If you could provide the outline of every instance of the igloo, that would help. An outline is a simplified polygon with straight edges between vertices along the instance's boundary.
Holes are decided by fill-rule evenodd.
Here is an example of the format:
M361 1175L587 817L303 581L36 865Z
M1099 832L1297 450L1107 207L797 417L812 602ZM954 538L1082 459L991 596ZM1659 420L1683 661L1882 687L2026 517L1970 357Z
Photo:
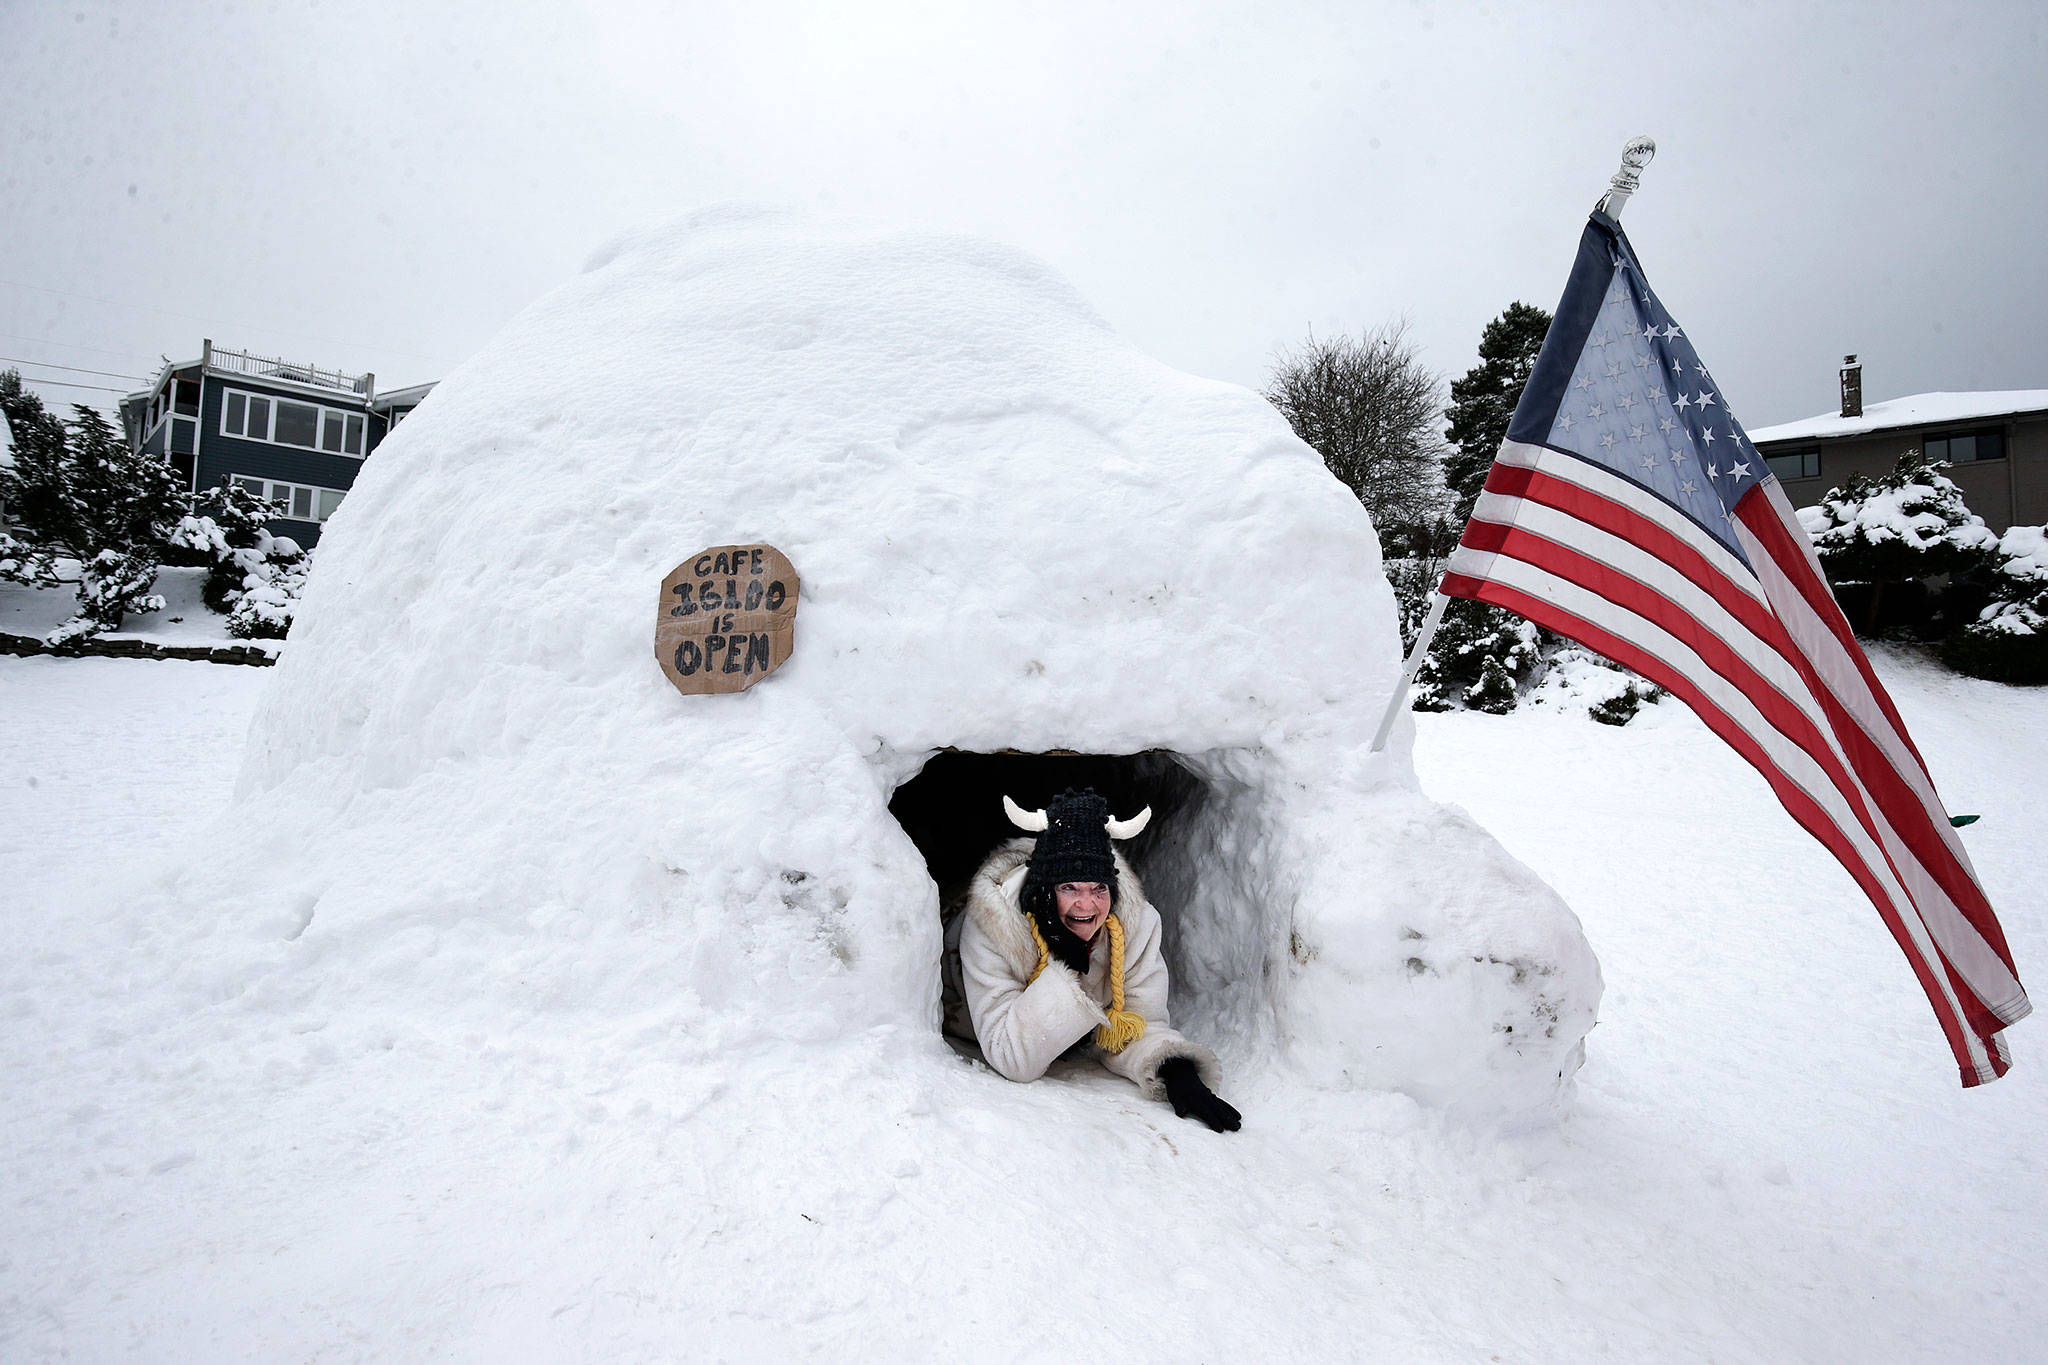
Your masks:
M1179 373L1129 346L1045 264L985 240L769 210L720 208L617 240L455 371L380 449L327 529L291 643L252 729L219 894L249 919L270 971L430 1031L574 1020L585 1035L661 1037L673 1056L832 1055L820 1045L853 1037L906 1065L959 1065L939 1031L942 890L1007 832L1000 796L1034 806L1064 785L1095 785L1122 814L1149 803L1156 814L1130 854L1167 921L1177 1024L1217 1049L1228 1070L1286 1074L1312 1086L1388 1088L1460 1113L1510 1119L1553 1111L1568 1091L1599 996L1599 970L1570 910L1468 818L1418 790L1405 719L1381 754L1368 742L1401 664L1393 605L1367 515L1265 402L1244 389ZM803 580L792 656L772 677L733 695L680 696L649 653L660 582L688 554L734 542L777 546Z

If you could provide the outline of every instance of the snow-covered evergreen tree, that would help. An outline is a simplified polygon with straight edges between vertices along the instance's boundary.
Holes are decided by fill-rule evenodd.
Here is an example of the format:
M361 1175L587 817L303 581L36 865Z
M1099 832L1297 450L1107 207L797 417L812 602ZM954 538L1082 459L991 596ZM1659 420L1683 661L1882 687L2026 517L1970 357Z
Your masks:
M1541 308L1516 301L1483 328L1477 365L1450 385L1451 405L1444 411L1451 448L1443 461L1443 478L1455 502L1440 549L1446 555L1470 514L1526 383L1552 318ZM1540 671L1542 655L1557 643L1554 636L1500 608L1465 600L1451 602L1429 653L1416 677L1415 709L1441 710L1464 706L1500 714L1511 710ZM1404 631L1409 642L1427 604L1427 592L1442 564L1437 560L1412 604L1403 597ZM1403 584L1396 582L1397 597L1402 597Z
M59 549L72 543L79 521L79 510L69 488L67 439L62 422L46 410L39 397L23 388L18 370L0 371L0 416L6 420L12 445L12 466L0 468L0 501L21 532L19 536L0 533L0 578L48 587L57 581L53 565Z
M1446 435L1453 448L1444 461L1444 480L1456 497L1455 519L1461 526L1470 513L1527 382L1553 316L1544 309L1516 301L1485 326L1479 347L1479 364L1450 384L1452 403L1444 414L1448 421Z
M9 544L0 556L0 572L13 579L47 585L57 581L54 564L61 555L79 560L78 614L51 633L50 641L59 643L117 627L126 613L159 610L163 601L151 591L164 548L185 506L174 475L162 459L133 450L96 410L77 404L68 426L46 411L38 397L23 390L18 372L0 373L0 411L7 419L15 451L15 468L8 473L7 503L27 539Z
M72 542L82 558L93 558L108 550L129 555L146 550L160 556L186 509L185 496L175 473L163 458L133 449L99 412L77 404L67 432L70 494L79 518Z

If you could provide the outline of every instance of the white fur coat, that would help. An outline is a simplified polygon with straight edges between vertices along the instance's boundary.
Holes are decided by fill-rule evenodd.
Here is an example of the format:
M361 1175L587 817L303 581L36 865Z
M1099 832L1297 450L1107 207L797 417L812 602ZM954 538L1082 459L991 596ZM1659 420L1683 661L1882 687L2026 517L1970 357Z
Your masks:
M1116 915L1123 921L1125 940L1125 1007L1147 1020L1145 1035L1115 1055L1094 1044L1092 1030L1104 1023L1111 998L1109 936L1106 929L1094 941L1085 979L1055 959L1032 981L1039 953L1019 900L1034 840L1018 837L993 850L975 874L960 910L946 926L945 1019L946 1031L978 1043L987 1062L1005 1077L1019 1082L1039 1079L1053 1060L1084 1040L1090 1055L1155 1098L1164 1096L1157 1070L1170 1057L1189 1057L1212 1090L1220 1083L1214 1054L1172 1030L1168 1010L1168 975L1161 949L1161 918L1120 853L1115 854L1118 880Z

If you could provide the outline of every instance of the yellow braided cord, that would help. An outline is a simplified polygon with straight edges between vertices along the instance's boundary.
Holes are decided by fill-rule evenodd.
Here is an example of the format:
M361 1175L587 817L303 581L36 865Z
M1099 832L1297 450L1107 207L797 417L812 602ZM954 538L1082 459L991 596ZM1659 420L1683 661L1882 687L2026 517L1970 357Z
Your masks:
M1124 936L1120 916L1112 912L1108 918L1106 926L1110 935L1112 952L1110 965L1111 1005L1107 1013L1109 1021L1096 1030L1096 1043L1108 1053L1119 1053L1143 1036L1146 1030L1146 1021L1143 1016L1125 1009L1125 967Z
M1112 912L1106 922L1112 949L1110 979L1112 998L1107 1014L1108 1022L1097 1028L1095 1036L1098 1046L1111 1053L1119 1053L1143 1036L1146 1030L1146 1021L1143 1016L1125 1009L1125 970L1123 930L1119 916ZM1027 988L1050 964L1049 950L1034 918L1027 914L1025 918L1038 952L1038 961L1026 982Z
M1049 965L1050 957L1048 948L1037 925L1034 917L1026 913L1026 921L1037 949L1038 956L1037 963L1027 979L1027 987L1037 979Z

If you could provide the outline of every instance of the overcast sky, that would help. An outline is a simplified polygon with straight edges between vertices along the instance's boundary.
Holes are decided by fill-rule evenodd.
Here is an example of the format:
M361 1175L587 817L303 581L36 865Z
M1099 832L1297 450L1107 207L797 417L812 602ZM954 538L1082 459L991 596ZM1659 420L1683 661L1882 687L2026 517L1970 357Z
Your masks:
M1653 135L1660 150L1623 217L1652 281L1751 428L1830 410L1842 354L1861 353L1868 401L1929 390L2048 388L2046 8L2037 3L1924 5L1200 4L558 4L64 3L0 0L0 355L30 375L124 389L215 342L377 376L381 390L441 376L617 231L722 199L761 199L965 229L1014 242L1051 260L1135 343L1181 369L1260 387L1277 347L1406 317L1427 365L1450 376L1472 366L1481 326L1513 299L1554 306L1582 224L1632 134ZM114 402L114 392L45 386L47 399Z

